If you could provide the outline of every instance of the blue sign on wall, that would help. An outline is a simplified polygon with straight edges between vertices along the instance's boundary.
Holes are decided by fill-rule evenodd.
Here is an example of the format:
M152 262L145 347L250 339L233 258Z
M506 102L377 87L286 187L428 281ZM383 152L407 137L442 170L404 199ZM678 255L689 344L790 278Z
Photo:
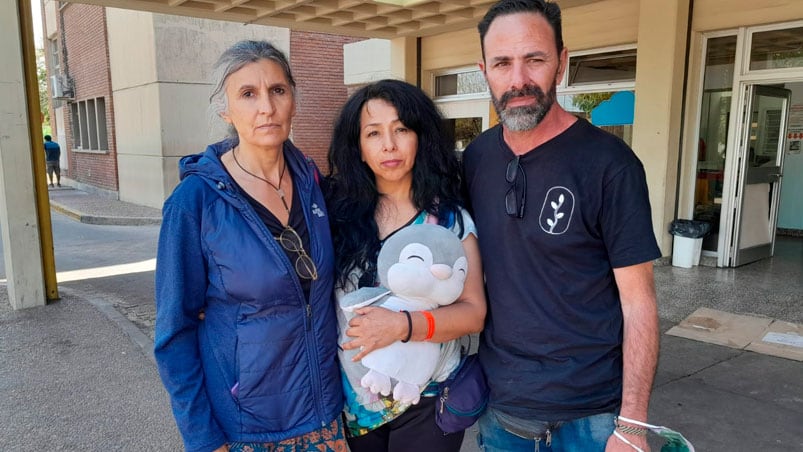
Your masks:
M616 93L609 99L603 102L591 111L591 123L597 126L605 126L632 125L634 120L634 93L631 91L621 91Z

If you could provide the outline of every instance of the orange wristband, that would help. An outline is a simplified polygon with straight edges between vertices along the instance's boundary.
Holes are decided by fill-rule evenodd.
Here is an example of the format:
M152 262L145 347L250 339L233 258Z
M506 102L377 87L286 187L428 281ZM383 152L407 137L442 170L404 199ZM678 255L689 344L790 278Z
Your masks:
M429 340L433 337L435 330L435 321L433 316L431 312L427 311L421 311L427 321L428 328L427 333L425 340Z

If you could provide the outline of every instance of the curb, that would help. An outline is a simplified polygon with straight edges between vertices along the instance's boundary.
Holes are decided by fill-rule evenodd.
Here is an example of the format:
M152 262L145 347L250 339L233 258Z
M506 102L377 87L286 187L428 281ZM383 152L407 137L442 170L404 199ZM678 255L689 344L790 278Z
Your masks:
M138 326L131 321L121 313L112 305L105 301L95 298L87 297L83 299L93 306L121 329L135 345L139 347L144 355L155 365L156 363L154 353L154 343L147 335L140 330Z
M157 225L161 224L161 218L147 217L126 217L120 216L114 217L89 215L63 205L51 200L50 203L51 209L63 214L75 220L85 224L106 225L131 226L152 225Z

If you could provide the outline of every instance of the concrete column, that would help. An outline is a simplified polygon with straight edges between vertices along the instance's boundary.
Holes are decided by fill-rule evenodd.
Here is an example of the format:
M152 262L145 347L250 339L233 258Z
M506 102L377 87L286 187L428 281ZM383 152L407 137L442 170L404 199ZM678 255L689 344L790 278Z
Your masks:
M416 84L418 76L417 71L418 70L417 63L417 39L414 37L403 37L391 39L391 69L392 77L398 79L403 80L414 85Z
M633 149L644 164L649 187L655 235L664 256L671 254L672 238L667 231L669 223L674 219L676 202L676 189L678 178L679 139L681 131L682 100L689 0L641 0L638 28L638 58L637 65Z
M2 237L8 293L11 304L14 309L45 305L45 290L32 166L32 159L25 91L19 15L16 1L2 1L0 5L0 54L4 57L0 69L0 226Z
M356 86L369 83L387 78L394 78L391 69L392 61L391 41L384 39L369 39L344 45L343 50L344 62L343 66L344 72L343 81L346 86Z

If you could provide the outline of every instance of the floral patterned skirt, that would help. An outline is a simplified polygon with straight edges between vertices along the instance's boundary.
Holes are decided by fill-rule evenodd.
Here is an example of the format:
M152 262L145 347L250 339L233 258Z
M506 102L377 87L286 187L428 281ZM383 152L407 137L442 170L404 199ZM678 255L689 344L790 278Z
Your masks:
M344 434L343 425L339 416L327 426L303 435L278 442L261 443L241 442L235 442L229 443L229 448L230 452L306 452L310 451L321 452L347 452L348 450Z

